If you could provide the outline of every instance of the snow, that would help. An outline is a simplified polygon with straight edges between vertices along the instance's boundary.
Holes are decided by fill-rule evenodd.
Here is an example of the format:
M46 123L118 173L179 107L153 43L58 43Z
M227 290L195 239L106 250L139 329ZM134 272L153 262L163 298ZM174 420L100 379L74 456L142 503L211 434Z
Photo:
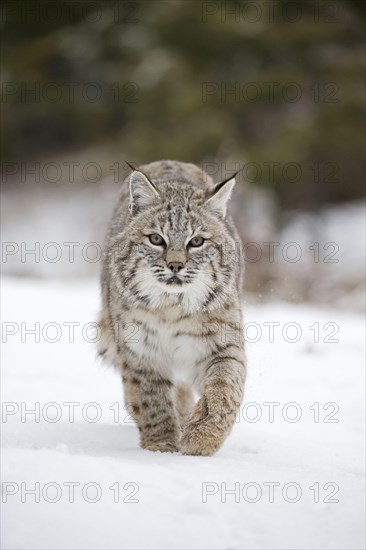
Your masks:
M139 448L137 431L122 403L122 391L119 375L96 360L94 341L98 335L89 324L96 320L99 304L98 283L94 280L49 281L7 277L3 280L2 321L2 548L7 549L122 549L126 548L301 549L364 549L364 376L363 317L357 312L281 303L244 306L247 338L248 377L244 404L232 433L220 451L213 457L195 457L147 452ZM69 338L70 323L74 323L74 338ZM269 323L277 323L271 339ZM74 498L70 499L72 481L78 484L74 486ZM37 412L25 414L25 407ZM270 483L275 492L270 499ZM36 488L36 495L27 491Z

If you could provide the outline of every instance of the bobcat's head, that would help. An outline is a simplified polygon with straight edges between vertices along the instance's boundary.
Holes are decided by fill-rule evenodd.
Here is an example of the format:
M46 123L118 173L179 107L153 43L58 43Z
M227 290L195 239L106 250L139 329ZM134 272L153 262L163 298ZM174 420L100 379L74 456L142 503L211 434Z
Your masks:
M235 176L218 184L208 191L186 181L171 180L151 181L140 171L136 170L129 177L129 214L125 229L119 239L120 251L119 260L115 267L120 275L120 290L136 303L142 303L153 309L173 305L181 306L187 313L200 310L215 309L226 301L229 294L234 291L238 268L237 244L229 232L225 220L227 203L235 183Z

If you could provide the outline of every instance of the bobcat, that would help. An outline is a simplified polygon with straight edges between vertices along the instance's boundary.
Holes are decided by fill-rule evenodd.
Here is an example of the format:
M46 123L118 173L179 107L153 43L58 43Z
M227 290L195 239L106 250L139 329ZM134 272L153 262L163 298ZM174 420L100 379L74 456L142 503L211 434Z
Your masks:
M242 282L242 263L237 253L238 234L232 222L226 215L226 206L235 182L235 177L215 185L209 175L193 164L174 161L159 161L134 169L124 183L107 235L102 274L102 298L100 355L110 361L121 372L126 401L138 426L141 446L152 451L177 451L193 455L211 455L220 447L233 426L242 399L246 372L243 339L240 329L242 320L240 298ZM194 391L199 393L200 399L195 403Z

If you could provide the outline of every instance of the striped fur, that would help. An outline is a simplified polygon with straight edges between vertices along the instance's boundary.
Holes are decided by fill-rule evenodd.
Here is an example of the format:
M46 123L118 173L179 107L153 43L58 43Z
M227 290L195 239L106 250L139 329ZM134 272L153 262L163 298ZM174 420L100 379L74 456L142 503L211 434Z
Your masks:
M226 206L235 180L215 186L210 177L194 165L173 161L159 161L133 170L123 185L107 236L102 275L102 309L100 321L102 332L100 355L111 362L121 373L127 402L138 425L142 447L154 451L180 451L187 454L210 455L219 448L232 428L238 408L242 400L245 377L245 365L240 298L242 282L242 263L237 254L239 239L231 220L226 216ZM151 235L157 235L163 244L151 243ZM205 240L200 247L200 236ZM199 395L197 403L193 397Z

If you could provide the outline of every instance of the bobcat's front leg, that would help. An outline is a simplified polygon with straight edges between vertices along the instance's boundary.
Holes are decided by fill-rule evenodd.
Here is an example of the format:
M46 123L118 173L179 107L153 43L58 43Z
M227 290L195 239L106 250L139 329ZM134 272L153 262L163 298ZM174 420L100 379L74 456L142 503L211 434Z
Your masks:
M242 401L245 378L245 366L242 358L236 358L235 354L231 357L228 350L228 354L213 358L207 365L206 374L203 385L203 393L196 405L185 429L181 443L181 450L184 454L201 455L210 455L219 449L229 433L235 421L237 411Z
M134 417L137 423L140 434L140 443L142 448L153 451L172 452L177 451L180 433L174 401L174 388L171 382L165 379L153 371L149 370L143 370L129 369L124 371L124 378L123 376L126 397L133 395L133 401L131 404Z

